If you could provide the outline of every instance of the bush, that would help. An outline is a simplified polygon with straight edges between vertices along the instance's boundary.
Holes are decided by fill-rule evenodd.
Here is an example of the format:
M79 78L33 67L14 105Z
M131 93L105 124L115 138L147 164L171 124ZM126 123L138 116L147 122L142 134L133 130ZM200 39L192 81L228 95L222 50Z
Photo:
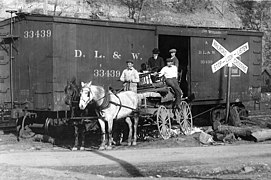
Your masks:
M211 10L212 8L212 2L209 0L178 0L173 3L173 8L176 8L177 11L184 13L188 12L193 13L197 11L198 10L204 10L202 9Z

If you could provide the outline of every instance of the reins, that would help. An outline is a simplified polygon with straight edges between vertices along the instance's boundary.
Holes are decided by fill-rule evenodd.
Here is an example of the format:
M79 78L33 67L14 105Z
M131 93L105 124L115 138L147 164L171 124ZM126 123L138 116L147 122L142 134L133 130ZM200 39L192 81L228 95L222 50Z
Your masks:
M106 95L96 101L103 99L103 98L105 99L100 107L101 110L102 108L101 107L104 103L104 107L103 109L106 109L109 105L110 103L116 105L116 106L120 106L120 108L122 107L127 108L133 110L137 110L128 106L122 105L121 101L118 95L117 94L117 93L121 92L119 91L115 94L116 93L112 93L118 98L120 103L117 103L110 100L109 92L108 92L104 94ZM119 110L120 112L120 109Z
M104 96L105 97L101 97L103 98L98 99L98 101L102 99L103 99L103 101L101 105L99 107L100 111L101 110L108 108L110 103L110 97L109 92L106 92Z
M133 111L136 110L136 109L123 105L122 106L121 99L119 98L120 97L116 95L118 94L114 94L119 100L120 103L119 104L115 102L111 101L108 102L115 105L115 106L119 106L119 108L117 113L114 119L117 118L120 111L122 107L125 108L127 108L133 110Z
M99 110L102 111L100 110L104 110L108 108L110 104L112 104L119 107L117 114L116 114L114 119L116 119L118 116L121 109L122 108L127 108L133 110L133 111L137 109L132 108L128 106L122 105L121 100L117 94L113 93L119 100L119 103L114 102L110 100L109 92L108 92L104 94L106 95L101 98L97 100L99 100L104 99L102 98L106 99L106 104L105 102L104 104L105 100L103 101L101 106L99 106ZM102 117L98 110L98 108L96 112L97 116ZM103 103L104 105L102 108Z
M126 108L133 110L137 110L133 108L131 108L131 107L120 104L110 101L110 103L114 104L114 105ZM118 97L118 96L117 95L117 97Z
M117 118L119 113L121 109L121 104L122 106L120 98L118 98L120 97L115 94L114 95L119 99L120 104L118 105L120 105L117 113L114 119ZM117 107L116 103L117 105L117 103L110 101L110 103L115 104Z
M99 107L99 110L103 110L108 108L110 104L115 104L113 105L118 106L120 107L117 114L117 116L120 111L122 107L125 108L127 108L133 110L137 110L128 106L126 106L122 104L120 99L118 95L116 95L124 89L125 88L121 88L121 89L116 92L118 93L112 93L119 99L119 103L114 102L110 100L110 91L106 92L104 96L96 100L96 102L101 100L104 99L101 105L97 107ZM89 89L89 92L91 92L91 90L88 86L87 88Z

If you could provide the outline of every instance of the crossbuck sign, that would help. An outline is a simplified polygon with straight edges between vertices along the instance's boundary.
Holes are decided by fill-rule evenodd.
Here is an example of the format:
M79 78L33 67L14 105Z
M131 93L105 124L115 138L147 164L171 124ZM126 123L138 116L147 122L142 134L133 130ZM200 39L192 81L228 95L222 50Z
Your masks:
M228 64L230 67L232 63L233 64L245 73L247 73L248 67L243 63L239 60L236 58L245 52L249 49L249 46L247 42L235 50L230 53L229 51L228 51L214 39L213 38L212 46L220 53L224 56L224 57L215 63L211 66L213 74L224 66Z

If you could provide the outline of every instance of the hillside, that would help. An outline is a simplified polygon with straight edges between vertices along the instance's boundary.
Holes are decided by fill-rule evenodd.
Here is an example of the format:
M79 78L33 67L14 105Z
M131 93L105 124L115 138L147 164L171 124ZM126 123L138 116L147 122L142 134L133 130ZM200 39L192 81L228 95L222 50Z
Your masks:
M265 8L266 1L258 5L254 5L253 9L246 7L246 0L226 0L222 1L218 0L2 0L0 3L0 18L3 19L10 17L10 14L5 11L11 9L23 12L38 14L45 14L59 16L64 16L95 19L130 22L151 23L173 25L201 26L206 27L218 27L254 29L264 31L265 33L263 44L264 49L263 56L263 64L270 67L271 61L270 49L271 45L270 34L270 17L271 11ZM243 5L237 3L242 1ZM264 14L264 10L269 14Z
M134 21L128 17L129 13L128 7L117 0L90 0L86 1L80 0L3 0L0 3L1 11L0 16L1 20L10 16L5 10L10 9L19 10L23 12L44 14L65 16L85 18L97 18L106 20L121 21ZM226 6L225 3L218 0L211 0L213 8L212 12L205 9L199 9L199 11L191 13L183 12L178 12L175 7L174 0L152 0L152 3L145 3L143 7L140 22L181 25L183 25L225 27L241 27L240 20L237 15L229 11Z

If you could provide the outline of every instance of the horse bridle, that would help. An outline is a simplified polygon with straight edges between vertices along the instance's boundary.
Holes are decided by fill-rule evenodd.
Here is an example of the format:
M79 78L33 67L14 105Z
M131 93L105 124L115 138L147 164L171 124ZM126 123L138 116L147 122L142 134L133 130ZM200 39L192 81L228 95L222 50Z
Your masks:
M65 89L65 93L69 95L71 98L72 100L72 98L76 98L78 95L78 88L76 87L77 86L71 83L69 83L67 87ZM67 93L71 91L73 93Z
M104 99L104 100L100 106L99 107L100 110L102 110L106 109L109 105L110 103L120 107L118 111L119 112L122 107L127 108L132 110L136 110L136 109L123 105L122 104L120 98L116 95L118 94L114 94L119 100L120 103L117 103L110 100L109 96L109 92L106 92L105 95L97 100L95 101L98 101L102 99ZM81 93L85 90L82 89L86 88L88 88L88 98L92 92L91 93L91 88L89 87L84 87L82 88ZM83 102L87 104L95 100L92 99L91 101L87 100L89 101L85 101L84 99L81 99Z
M82 94L82 92L86 90L83 90L84 88L88 88L88 92L86 93L88 93L87 96L88 97L90 97L90 93L92 93L91 90L91 88L87 87L83 87L82 89L80 93ZM80 101L81 99L84 103L88 104L92 101L94 100L92 99L93 100L89 100L90 98L86 101L86 100L80 98Z

